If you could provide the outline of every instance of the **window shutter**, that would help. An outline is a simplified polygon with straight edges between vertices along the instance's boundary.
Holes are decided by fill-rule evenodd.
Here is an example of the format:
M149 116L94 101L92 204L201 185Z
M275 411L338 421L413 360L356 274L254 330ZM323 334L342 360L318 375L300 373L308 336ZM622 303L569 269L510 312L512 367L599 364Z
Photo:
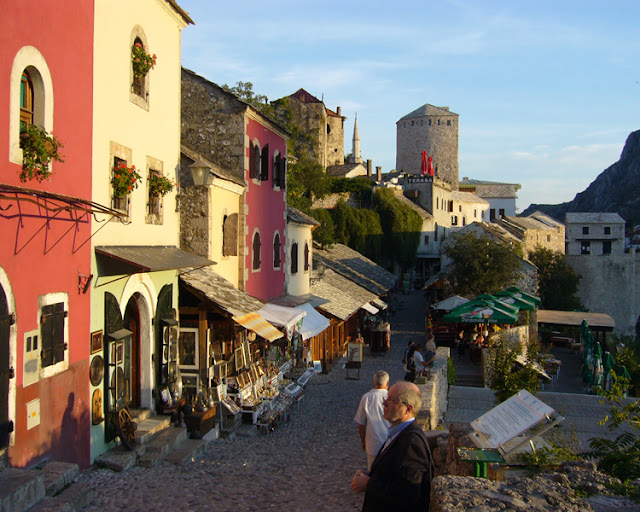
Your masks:
M280 238L279 234L276 234L274 238L274 244L273 248L274 252L274 265L275 269L280 267L281 259L281 247Z
M276 156L274 160L273 167L273 178L272 176L273 187L279 186L280 178L281 157L278 153Z
M298 245L299 244L296 243L292 244L291 253L291 274L294 274L298 272Z
M268 181L269 177L269 144L267 144L262 148L261 161L261 175L260 177L261 181Z
M253 142L250 142L249 161L249 178L254 178L255 176L255 165L254 150L254 146Z
M281 189L283 190L285 189L287 170L287 160L286 155L282 155L281 160L281 166L279 176L279 184Z
M309 248L308 243L305 243L304 256L304 271L308 271L309 269Z
M226 217L223 226L223 256L237 256L237 234L238 214L235 213Z
M261 248L260 233L255 233L253 241L253 269L256 270L260 269L261 262L260 253Z
M66 344L64 338L64 320L66 315L63 302L54 304L43 306L42 310L41 327L42 351L41 355L42 363L42 367L50 366L64 360L64 352L66 348Z

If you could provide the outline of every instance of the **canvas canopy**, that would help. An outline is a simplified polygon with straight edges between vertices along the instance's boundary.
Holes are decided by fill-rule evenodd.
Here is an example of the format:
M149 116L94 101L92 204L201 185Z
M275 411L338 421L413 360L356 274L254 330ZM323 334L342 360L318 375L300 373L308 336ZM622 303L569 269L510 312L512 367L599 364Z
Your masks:
M271 342L283 337L282 333L258 314L256 313L250 313L242 316L232 316L233 320L247 329L257 333L260 336Z
M330 326L330 322L328 319L317 312L310 303L306 303L299 306L299 309L303 309L306 313L302 320L302 325L299 331L302 338L304 340L314 337L322 332Z
M469 299L467 299L458 295L454 295L443 300L439 302L434 305L435 309L439 310L450 311L455 308L465 303L469 302Z
M306 314L306 312L298 307L292 308L271 304L267 304L259 310L258 314L274 325L285 327L290 334L293 328Z

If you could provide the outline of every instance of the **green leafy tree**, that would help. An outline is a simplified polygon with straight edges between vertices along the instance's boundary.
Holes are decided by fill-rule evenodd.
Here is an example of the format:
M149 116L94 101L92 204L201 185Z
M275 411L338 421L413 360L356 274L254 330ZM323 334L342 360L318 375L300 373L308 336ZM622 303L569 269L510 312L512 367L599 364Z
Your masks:
M495 293L513 284L517 279L520 268L520 259L512 249L484 235L479 237L474 233L468 232L454 234L451 241L443 246L443 252L453 261L453 266L448 276L454 292L464 296L471 296L483 293Z
M325 196L330 190L330 177L325 174L324 170L320 164L311 158L304 158L289 166L287 176L287 204L306 212L310 211L312 202L312 198L320 198Z
M572 311L570 310L583 310L584 307L576 295L581 276L566 263L564 255L542 247L537 247L529 256L530 261L538 268L538 275L539 293L544 309Z
M232 93L242 100L251 105L267 116L272 117L274 112L272 106L269 101L267 96L255 93L253 90L253 84L250 82L246 82L238 81L235 86L230 86L227 84L222 85L222 88L227 91Z
M321 224L313 232L313 240L318 243L323 247L330 246L336 243L334 233L333 219L328 210L319 208L321 209L311 209L310 214Z
M494 391L497 403L503 402L523 389L535 394L539 391L540 387L538 375L533 366L535 358L535 350L527 352L526 363L524 367L516 363L516 359L522 352L521 346L509 346L501 337L493 350L493 359L490 371L490 386Z

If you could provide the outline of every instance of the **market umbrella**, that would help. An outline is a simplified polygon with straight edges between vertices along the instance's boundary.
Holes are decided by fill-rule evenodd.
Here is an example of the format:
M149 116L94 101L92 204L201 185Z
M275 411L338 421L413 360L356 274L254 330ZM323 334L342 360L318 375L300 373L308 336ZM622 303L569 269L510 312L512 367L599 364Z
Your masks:
M518 306L520 310L527 311L533 311L536 307L535 303L531 300L526 300L523 296L517 297L511 292L505 290L500 292L496 293L496 297L501 301L513 305Z
M454 295L435 304L434 307L437 310L441 310L450 311L456 307L463 304L469 302L469 299L467 299L458 295Z
M586 365L589 366L591 365L591 360L593 355L594 343L593 336L590 329L584 320L585 328L584 332L582 336L583 350L583 360Z
M612 355L608 351L604 353L603 361L604 377L604 389L609 390L611 389L612 379L612 371L615 365L615 361Z
M603 383L603 378L602 351L600 343L595 343L594 347L592 364L593 380L592 385L597 387L601 387Z
M434 169L432 161L434 159L430 156L429 155L428 160L427 175L432 176L434 176Z
M540 297L525 292L514 286L509 287L505 290L511 292L518 298L523 298L528 301L533 301L536 305L540 306L542 302L541 301Z
M428 167L426 150L422 150L421 166L420 171L422 176L425 176L427 173Z
M626 399L628 393L628 389L631 382L631 377L625 366L619 366L616 370L616 374L620 379L624 379L626 380L626 384L624 386L624 390L623 394Z
M511 308L497 300L492 300L476 298L458 306L449 312L456 315L468 312L476 309L491 308L508 315L512 315L517 318L517 310L515 311Z
M443 317L444 322L463 323L474 323L497 324L513 324L517 322L517 315L510 313L490 304L480 304L475 307L470 309L457 312L452 311Z
M499 307L504 310L509 311L517 315L519 311L519 307L513 304L510 304L503 301L498 297L487 293L477 295L476 299L485 300L493 304L495 304Z

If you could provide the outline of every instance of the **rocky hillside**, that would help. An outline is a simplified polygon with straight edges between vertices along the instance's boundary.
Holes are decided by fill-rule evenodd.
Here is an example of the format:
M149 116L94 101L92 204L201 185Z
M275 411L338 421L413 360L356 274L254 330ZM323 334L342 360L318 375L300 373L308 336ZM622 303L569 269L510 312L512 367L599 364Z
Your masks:
M563 223L566 212L615 212L625 219L628 227L640 224L640 130L629 134L619 161L615 163L601 173L584 192L578 193L572 201L555 205L541 204L531 204L521 215L528 215L537 210L543 211Z

